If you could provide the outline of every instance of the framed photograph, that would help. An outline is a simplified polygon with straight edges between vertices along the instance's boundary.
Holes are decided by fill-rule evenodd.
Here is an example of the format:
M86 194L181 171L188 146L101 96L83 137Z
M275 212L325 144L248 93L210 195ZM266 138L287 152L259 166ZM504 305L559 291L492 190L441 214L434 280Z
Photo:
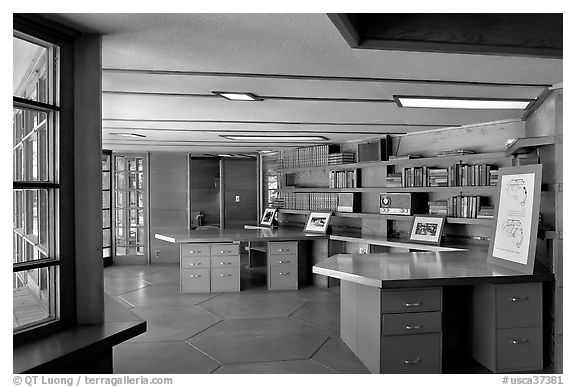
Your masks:
M409 239L413 242L433 244L440 244L440 243L445 222L445 217L438 215L414 215L410 230L410 235Z
M263 214L260 224L263 226L272 226L275 216L277 209L275 208L266 208Z
M488 262L527 274L533 274L536 248L538 225L538 218L540 210L542 171L542 164L537 164L513 167L500 168L498 180L499 194L496 198L495 205L495 215L490 242L488 257Z
M309 215L304 231L304 232L315 233L326 233L330 220L331 216L331 212L311 212Z

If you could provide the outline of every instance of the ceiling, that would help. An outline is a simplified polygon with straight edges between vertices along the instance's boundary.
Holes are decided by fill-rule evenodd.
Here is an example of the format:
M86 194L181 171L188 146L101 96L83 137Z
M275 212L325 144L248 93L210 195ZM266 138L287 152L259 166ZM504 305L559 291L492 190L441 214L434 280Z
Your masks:
M245 153L307 144L236 141L219 136L232 134L321 135L336 143L379 137L384 134L396 134L507 119L518 119L525 113L520 110L484 110L399 108L393 101L393 95L412 95L535 99L550 85L562 83L562 59L553 58L398 51L351 48L327 14L46 14L49 18L83 31L102 33L103 96L103 148L117 150L179 151L194 153ZM256 102L229 101L214 95L212 91L249 92L265 98ZM134 133L147 136L135 138L119 137L115 133Z

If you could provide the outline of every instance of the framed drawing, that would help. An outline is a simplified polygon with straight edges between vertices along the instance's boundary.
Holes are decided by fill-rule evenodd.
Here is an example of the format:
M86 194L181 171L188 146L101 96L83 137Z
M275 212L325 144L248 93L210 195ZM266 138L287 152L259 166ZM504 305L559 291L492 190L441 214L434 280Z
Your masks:
M516 167L500 168L498 180L499 193L495 203L495 217L492 230L488 258L488 262L519 271L526 274L533 274L540 203L542 172L542 164L535 164Z
M261 220L260 225L264 226L268 226L271 227L275 219L275 217L277 209L275 208L266 208L264 212Z
M440 243L445 222L445 217L437 215L414 215L410 229L410 235L409 240L413 242L433 244L440 244Z
M326 233L330 220L331 216L331 212L311 212L309 215L304 231L304 232L315 233Z

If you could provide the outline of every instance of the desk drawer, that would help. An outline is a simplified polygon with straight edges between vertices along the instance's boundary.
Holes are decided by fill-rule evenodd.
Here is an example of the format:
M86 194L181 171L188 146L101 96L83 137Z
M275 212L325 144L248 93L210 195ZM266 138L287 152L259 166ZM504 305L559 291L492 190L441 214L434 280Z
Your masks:
M213 268L211 272L211 291L215 292L240 291L240 268Z
M210 269L181 269L181 293L196 292L210 292Z
M298 255L298 242L269 242L269 255Z
M381 313L425 312L423 311L441 311L442 301L442 295L441 288L426 288L428 289L381 291Z
M237 254L236 256L213 256L210 258L212 267L213 269L220 268L231 268L229 267L239 268L240 266L240 258Z
M498 328L504 328L538 326L542 325L542 317L541 312L542 308L541 287L541 283L524 283L522 284L505 284L496 286L496 315Z
M542 327L531 327L529 328L521 328L499 329L497 331L496 338L497 342L496 347L496 365L497 371L518 370L538 370L542 369L542 358L543 354L542 341Z
M225 244L217 244L213 243L212 245L211 243L211 256L228 256L239 255L239 246L240 245L231 243Z
M298 257L296 256L292 256L288 255L288 256L279 255L277 256L270 256L268 262L269 266L279 266L283 267L288 266L297 266L298 264Z
M431 334L397 336L385 336L381 338L381 354L380 363L381 373L441 373L441 333L433 333Z
M269 266L269 290L283 290L298 289L298 273L297 266Z
M181 259L181 265L182 269L191 269L206 268L210 268L210 257L207 256L203 257L200 256L196 257L187 256L183 256Z
M181 256L184 257L210 256L210 244L206 243L202 244L181 244Z
M404 335L426 333L441 332L441 312L424 312L422 313L414 313L386 314L382 315L382 324L381 331L383 336L388 335Z

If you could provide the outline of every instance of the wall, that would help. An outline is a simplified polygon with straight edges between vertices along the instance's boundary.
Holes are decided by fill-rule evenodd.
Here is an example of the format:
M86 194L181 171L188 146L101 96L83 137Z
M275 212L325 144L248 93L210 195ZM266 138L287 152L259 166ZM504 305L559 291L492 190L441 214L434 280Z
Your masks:
M527 118L526 125L527 137L548 136L554 136L555 144L537 149L543 169L543 182L547 188L547 192L543 192L541 202L542 226L556 231L551 239L537 241L537 258L555 274L555 284L546 289L545 302L550 313L544 316L546 325L549 329L548 334L548 343L549 355L552 360L555 371L561 373L563 369L563 252L563 95L563 89L559 89L552 92L544 102Z
M149 159L149 196L150 246L151 263L158 263L179 262L179 254L178 245L162 241L154 238L154 233L163 228L175 228L186 229L188 222L188 155L180 153L168 153L152 152Z
M246 224L250 224L254 225L258 222L257 207L257 163L256 159L226 158L223 161L223 174L224 180L221 188L224 193L224 228L242 228ZM235 201L237 196L239 196L239 202Z
M192 157L190 160L190 203L191 213L201 211L204 216L204 225L220 225L220 160L217 158L205 158Z

